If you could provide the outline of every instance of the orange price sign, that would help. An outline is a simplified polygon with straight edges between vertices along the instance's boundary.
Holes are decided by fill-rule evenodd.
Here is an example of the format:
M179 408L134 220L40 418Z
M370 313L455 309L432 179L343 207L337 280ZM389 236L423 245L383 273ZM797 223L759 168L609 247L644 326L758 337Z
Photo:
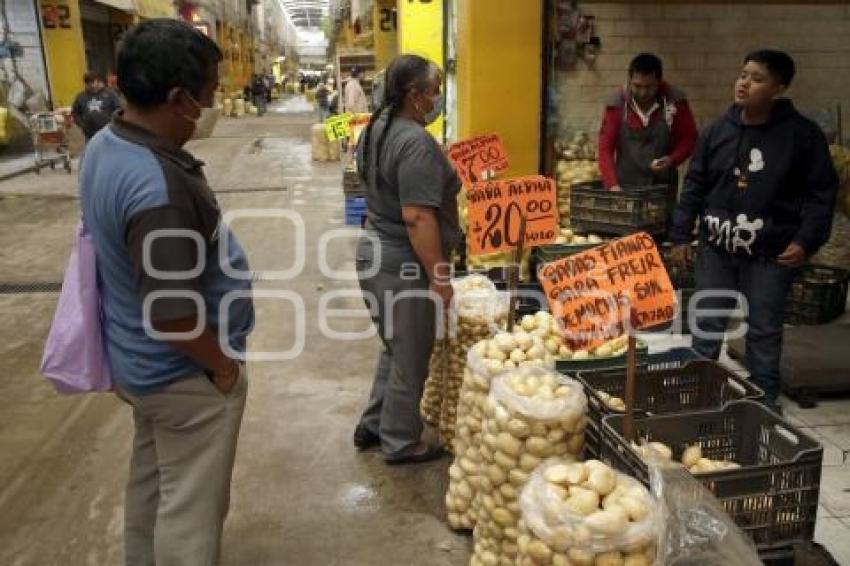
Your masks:
M641 232L544 265L537 272L554 317L560 321L566 342L574 350L587 350L628 332L630 328L645 329L675 320L677 303L674 290L653 238L649 234Z
M477 255L512 250L516 248L519 242L521 217L526 216L525 248L554 242L559 232L558 227L559 219L556 187L553 180L542 176L529 176L476 183L467 190L468 208L468 241L471 255Z
M507 169L509 165L507 154L501 139L497 134L489 134L458 142L451 145L448 150L448 156L465 186L469 187L482 180L482 176L485 171L501 171Z

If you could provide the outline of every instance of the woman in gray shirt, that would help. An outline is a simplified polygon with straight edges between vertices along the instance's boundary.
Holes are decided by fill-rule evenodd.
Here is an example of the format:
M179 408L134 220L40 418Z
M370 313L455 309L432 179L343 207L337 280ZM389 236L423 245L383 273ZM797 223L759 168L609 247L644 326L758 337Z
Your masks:
M452 299L448 260L452 251L461 242L456 199L461 183L438 143L425 128L439 116L443 109L442 74L434 63L416 55L400 55L387 68L384 98L361 138L357 150L357 165L367 185L367 211L366 232L357 249L357 265L361 288L383 343L369 401L354 434L354 444L360 451L379 444L387 462L393 464L423 462L442 456L442 448L421 442L423 424L418 410L435 336L438 310L441 315Z

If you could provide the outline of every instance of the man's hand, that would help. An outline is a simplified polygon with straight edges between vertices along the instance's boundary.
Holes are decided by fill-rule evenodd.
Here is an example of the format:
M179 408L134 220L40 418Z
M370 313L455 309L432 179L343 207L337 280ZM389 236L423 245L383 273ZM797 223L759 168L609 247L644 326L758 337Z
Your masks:
M784 266L793 268L800 267L806 260L806 253L803 247L799 244L793 241L785 250L785 251L776 258L778 263Z
M615 185L611 187L608 190L612 192L622 192L623 190L619 185Z
M679 244L673 246L671 249L671 259L674 264L681 266L683 266L694 261L694 252L693 247L689 244Z
M453 297L453 288L450 282L442 280L438 280L436 281L432 281L430 285L430 290L440 297L444 307L448 308Z
M653 160L650 165L650 169L655 173L661 173L667 170L671 167L672 163L669 157L666 156L661 158Z
M219 370L214 370L212 380L214 385L221 393L225 395L229 394L237 383L241 370L241 364L235 360L230 360L230 363L225 367Z

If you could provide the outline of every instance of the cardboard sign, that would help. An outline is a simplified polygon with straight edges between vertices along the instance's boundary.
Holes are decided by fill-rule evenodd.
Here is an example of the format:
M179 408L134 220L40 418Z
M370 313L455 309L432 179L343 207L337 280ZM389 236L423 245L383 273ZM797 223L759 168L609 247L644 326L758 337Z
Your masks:
M496 134L490 134L458 142L450 146L448 150L448 156L465 186L470 187L475 183L483 180L481 175L486 171L501 171L507 169L509 165L507 154L500 137Z
M553 180L542 176L531 176L478 183L467 189L468 209L468 241L471 254L478 255L511 250L518 246L521 217L525 215L527 223L525 241L526 248L552 243L559 234L559 219L556 187Z
M676 298L674 290L653 238L648 234L643 232L615 240L583 252L545 265L539 269L538 276L548 300L552 314L561 322L566 343L574 350L588 350L627 332L630 324L636 329L645 329L675 320L676 312Z
M350 120L352 115L347 113L345 114L331 116L325 120L325 129L327 136L330 141L336 141L351 136Z

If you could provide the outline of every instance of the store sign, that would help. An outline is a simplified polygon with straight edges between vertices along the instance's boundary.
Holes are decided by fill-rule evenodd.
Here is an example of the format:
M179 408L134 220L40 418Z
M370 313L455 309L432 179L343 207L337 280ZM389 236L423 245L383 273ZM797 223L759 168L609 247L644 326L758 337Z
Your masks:
M653 238L644 232L612 241L584 252L544 265L537 274L548 300L551 312L561 322L565 332L565 341L574 350L594 348L608 340L626 334L630 327L638 330L652 327L675 320L677 303L674 290Z
M554 242L559 232L559 221L556 186L553 180L542 176L529 176L502 180L477 183L467 189L468 209L468 242L470 254L477 255L514 250L518 245L520 238L521 217L526 217L526 231L524 241L524 249Z
M458 173L464 185L468 187L483 179L485 172L495 172L507 169L509 165L507 154L501 139L497 134L489 134L458 142L451 145L448 150L448 156Z

